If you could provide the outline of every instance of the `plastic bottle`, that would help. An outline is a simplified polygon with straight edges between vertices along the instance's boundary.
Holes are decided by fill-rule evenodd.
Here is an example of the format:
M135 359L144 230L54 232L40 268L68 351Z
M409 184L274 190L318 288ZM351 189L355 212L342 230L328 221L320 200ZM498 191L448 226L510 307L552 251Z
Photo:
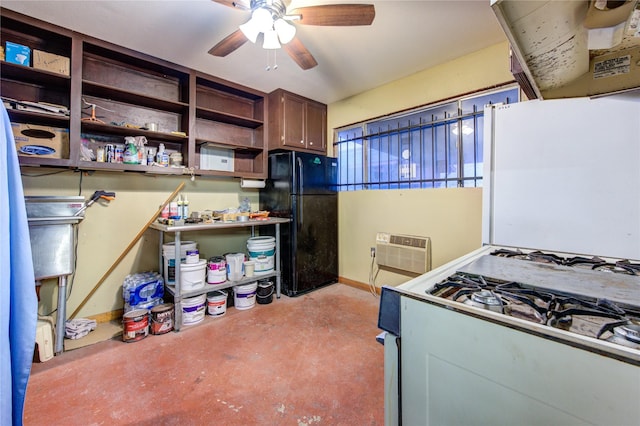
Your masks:
M172 202L170 202L169 207L170 205L169 212L169 217L172 219L179 219L180 217L178 211L178 203L174 201Z
M177 212L176 217L177 215L178 219L183 219L182 212L183 214L183 202L182 195L180 195L177 201Z
M162 142L159 146L157 156L157 162L160 166L167 167L169 162L169 158L165 150L165 146Z
M189 202L186 196L186 194L183 199L182 210L182 218L186 220L189 216Z
M123 163L128 164L138 164L138 150L135 141L134 137L125 137L125 149L123 155Z

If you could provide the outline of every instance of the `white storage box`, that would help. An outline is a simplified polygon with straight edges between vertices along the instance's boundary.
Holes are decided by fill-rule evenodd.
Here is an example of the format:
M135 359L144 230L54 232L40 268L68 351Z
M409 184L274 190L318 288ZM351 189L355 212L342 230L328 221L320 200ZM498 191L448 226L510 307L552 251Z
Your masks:
M200 156L200 169L205 170L213 170L234 172L234 155L233 150L216 147L214 146L205 145L201 147Z

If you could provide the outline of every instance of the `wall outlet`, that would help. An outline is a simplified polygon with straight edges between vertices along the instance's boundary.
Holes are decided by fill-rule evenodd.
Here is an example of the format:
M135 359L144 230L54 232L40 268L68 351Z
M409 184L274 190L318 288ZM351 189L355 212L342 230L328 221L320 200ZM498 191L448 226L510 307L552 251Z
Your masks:
M376 249L375 247L371 247L370 250L370 255L373 259L374 258L376 253Z

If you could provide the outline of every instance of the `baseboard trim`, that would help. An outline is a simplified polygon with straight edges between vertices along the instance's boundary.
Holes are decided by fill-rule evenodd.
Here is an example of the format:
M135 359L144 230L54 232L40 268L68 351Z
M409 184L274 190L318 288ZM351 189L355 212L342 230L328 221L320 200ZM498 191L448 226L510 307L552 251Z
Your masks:
M372 287L368 284L342 277L339 277L339 283L344 284L357 289L366 291L370 292ZM378 296L380 293L380 288L376 286L375 291Z

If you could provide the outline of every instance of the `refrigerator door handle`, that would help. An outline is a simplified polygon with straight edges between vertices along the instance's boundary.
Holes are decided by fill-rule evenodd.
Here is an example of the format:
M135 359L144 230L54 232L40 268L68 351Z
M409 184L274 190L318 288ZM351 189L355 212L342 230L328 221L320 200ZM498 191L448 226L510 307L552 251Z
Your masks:
M304 168L302 158L296 158L298 165L297 170L298 174L297 187L298 185L297 192L300 196L304 195L303 193L304 183L303 178L304 172ZM298 227L301 228L303 224L304 220L303 214L303 209L300 202L298 204L297 212L298 214Z
M298 192L296 192L300 195L303 195L304 185L303 177L304 173L304 167L302 159L298 157L299 158L296 158L298 165L297 172L298 170Z

